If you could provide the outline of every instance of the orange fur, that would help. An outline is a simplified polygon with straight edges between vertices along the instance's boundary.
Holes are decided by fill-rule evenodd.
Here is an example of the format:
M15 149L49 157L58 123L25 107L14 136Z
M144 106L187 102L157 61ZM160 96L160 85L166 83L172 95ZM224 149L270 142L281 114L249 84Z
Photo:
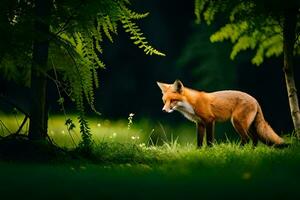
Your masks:
M260 139L263 143L270 145L280 145L284 144L283 139L277 135L265 120L261 109L256 99L246 93L239 91L228 90L209 93L199 91L184 87L181 81L177 80L172 84L161 83L157 82L158 85L162 91L164 105L163 110L167 112L171 112L175 110L180 112L188 119L196 123L198 135L198 146L202 145L205 128L206 129L207 139L207 144L212 145L214 138L214 127L215 121L223 121L230 120L236 131L240 134L242 141L242 145L248 142L251 137L255 146Z

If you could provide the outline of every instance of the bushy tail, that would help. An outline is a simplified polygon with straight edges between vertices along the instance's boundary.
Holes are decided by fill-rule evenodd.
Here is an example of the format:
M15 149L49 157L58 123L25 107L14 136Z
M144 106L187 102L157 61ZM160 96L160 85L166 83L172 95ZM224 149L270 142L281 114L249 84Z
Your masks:
M271 146L272 145L274 145L280 148L281 146L285 146L284 140L274 132L274 131L271 127L265 120L261 109L259 105L258 106L257 113L254 119L253 124L259 139L264 143Z

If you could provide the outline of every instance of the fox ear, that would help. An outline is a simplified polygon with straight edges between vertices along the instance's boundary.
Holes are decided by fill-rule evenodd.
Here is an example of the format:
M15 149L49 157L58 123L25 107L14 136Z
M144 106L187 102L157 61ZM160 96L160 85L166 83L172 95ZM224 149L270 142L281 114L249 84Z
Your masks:
M157 84L161 90L163 94L164 93L165 93L170 86L170 84L163 83L159 82L157 82Z
M173 87L173 91L176 92L181 93L182 92L184 87L181 81L179 80L175 80L175 81L172 86Z

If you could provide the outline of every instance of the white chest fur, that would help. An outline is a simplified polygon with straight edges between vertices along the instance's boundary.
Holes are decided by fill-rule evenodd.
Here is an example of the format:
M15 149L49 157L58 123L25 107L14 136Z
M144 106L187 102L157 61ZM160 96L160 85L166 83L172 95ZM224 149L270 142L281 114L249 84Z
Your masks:
M181 102L178 102L175 108L175 110L176 110L182 113L185 117L191 121L196 122L197 122L201 121L200 117L197 116L193 108L189 103L184 101L179 101Z

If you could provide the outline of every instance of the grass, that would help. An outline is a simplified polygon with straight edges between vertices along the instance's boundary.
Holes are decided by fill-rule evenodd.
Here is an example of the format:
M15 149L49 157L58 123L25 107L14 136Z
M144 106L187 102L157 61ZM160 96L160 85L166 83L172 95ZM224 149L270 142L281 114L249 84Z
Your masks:
M96 143L105 142L133 143L136 144L162 144L178 137L180 138L180 143L184 144L196 141L194 137L194 127L192 123L186 123L186 125L171 126L159 121L155 122L144 119L136 121L134 118L132 123L129 123L127 119L123 120L113 121L94 118L89 118L89 125L91 129L93 137ZM79 126L76 117L71 115L70 118L75 125L75 128L69 132L65 122L66 121L65 116L59 115L57 116L50 116L48 123L48 135L60 146L69 147L71 148L78 144L80 140ZM4 136L17 130L23 119L23 116L19 115L0 115L0 135ZM28 123L26 123L22 132L28 133ZM1 120L6 127L1 126Z
M189 132L194 133L192 129L181 127L170 127L163 125L153 125L146 121L134 122L128 130L126 121L111 122L107 121L99 121L92 119L91 124L96 143L95 142L94 154L97 159L95 163L84 160L76 160L65 162L36 163L0 162L0 171L1 183L0 192L1 196L8 196L12 199L22 198L51 199L55 198L78 199L109 199L113 198L166 199L217 199L293 199L298 196L297 190L300 177L300 144L293 140L291 147L284 149L276 149L260 144L256 149L249 144L242 148L234 141L220 142L211 148L206 147L196 150L194 137L181 139L182 133ZM62 134L64 119L60 117L55 117L49 120L49 130L53 130L53 137L58 144L70 147L72 142L68 133ZM158 145L147 145L152 142L149 138L152 134L157 134L165 141ZM0 117L2 121L10 121L11 125L6 126L13 131L15 120L11 116ZM79 137L75 130L73 134L76 143Z
M126 146L115 143L104 151L97 152L100 157L104 152L109 153L104 155L105 162L93 164L88 162L73 162L61 164L54 163L42 164L6 163L0 164L0 173L2 185L0 192L3 196L8 195L12 198L29 197L40 198L44 197L53 198L57 197L70 199L109 198L121 198L164 199L199 198L203 199L212 198L251 199L263 198L270 199L289 199L297 195L298 184L300 176L299 168L300 160L299 152L300 146L296 144L287 149L281 150L260 146L254 150L250 145L243 148L231 143L217 145L211 148L206 148L198 150L192 147L179 147L175 149L171 149L165 146L160 147L140 149L133 145ZM35 189L37 193L27 193Z

